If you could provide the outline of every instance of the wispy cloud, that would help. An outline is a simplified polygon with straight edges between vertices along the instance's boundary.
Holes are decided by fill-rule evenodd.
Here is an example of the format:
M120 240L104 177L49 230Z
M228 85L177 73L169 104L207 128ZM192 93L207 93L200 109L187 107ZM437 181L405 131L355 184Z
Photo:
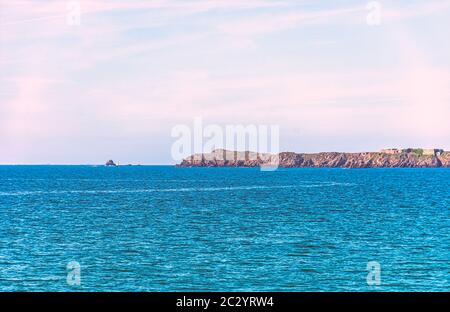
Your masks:
M218 26L219 30L227 34L240 35L260 35L292 28L302 25L309 25L319 23L325 23L336 22L335 19L342 19L357 12L363 12L362 8L356 7L358 8L351 8L331 10L322 10L314 12L307 11L293 12L287 12L279 14L266 14L251 18L225 23Z

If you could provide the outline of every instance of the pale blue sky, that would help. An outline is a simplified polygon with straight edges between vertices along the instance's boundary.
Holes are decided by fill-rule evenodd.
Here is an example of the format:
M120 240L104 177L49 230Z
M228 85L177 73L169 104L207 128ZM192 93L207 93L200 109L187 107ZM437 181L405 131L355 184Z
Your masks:
M112 1L90 0L80 1L81 17L79 26L68 25L66 20L71 11L70 1L0 1L0 163L101 163L110 158L126 163L171 164L171 128L178 124L192 125L194 117L202 117L205 124L275 124L280 126L281 149L299 152L334 151L369 151L387 147L438 147L450 150L450 42L450 1L377 1L381 5L380 26L369 26L367 21L369 1L231 0L200 0Z

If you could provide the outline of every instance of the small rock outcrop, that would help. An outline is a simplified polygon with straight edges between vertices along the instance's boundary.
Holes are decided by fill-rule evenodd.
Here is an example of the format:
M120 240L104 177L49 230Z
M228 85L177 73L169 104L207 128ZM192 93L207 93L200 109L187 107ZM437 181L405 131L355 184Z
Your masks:
M105 165L108 166L117 166L115 162L112 160L108 160Z

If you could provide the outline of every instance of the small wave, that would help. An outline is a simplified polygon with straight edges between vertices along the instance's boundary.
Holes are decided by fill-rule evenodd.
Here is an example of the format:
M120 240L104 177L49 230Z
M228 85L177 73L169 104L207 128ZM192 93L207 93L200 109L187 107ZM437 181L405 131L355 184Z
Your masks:
M205 192L222 191L245 190L265 190L276 189L299 188L328 187L326 186L352 186L357 185L352 183L324 182L316 184L293 185L267 186L241 186L219 187L201 187L179 188L173 188L163 189L157 188L130 190L125 189L117 190L72 190L50 191L27 191L5 192L0 192L0 196L23 196L36 195L59 194L106 194L129 193L141 193L164 192Z
M57 181L62 181L85 182L109 182L112 180L106 178L102 179L98 178L59 178L53 179L45 178L47 179L41 178L0 178L0 181L50 181L48 182ZM211 180L205 180L173 179L151 179L152 182L180 182L184 183L201 182L207 182ZM114 179L114 182L147 182L147 179Z
M40 282L55 281L59 281L65 279L60 277L62 276L47 276L49 277L33 278L27 278L7 277L2 277L1 276L0 281L11 282L19 282L23 283L32 282Z
M193 188L180 188L158 189L157 188L151 189L125 190L74 190L52 191L29 191L7 192L0 192L0 196L25 196L30 195L53 194L75 194L79 193L88 194L104 194L127 193L136 193L159 192L183 192L206 191L215 191L238 190L267 189L284 188L297 187L295 186L240 186L236 187L215 187Z

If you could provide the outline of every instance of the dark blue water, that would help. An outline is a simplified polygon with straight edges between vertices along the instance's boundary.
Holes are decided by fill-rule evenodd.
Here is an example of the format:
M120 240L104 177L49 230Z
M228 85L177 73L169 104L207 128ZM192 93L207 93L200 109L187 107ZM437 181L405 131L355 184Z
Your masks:
M291 291L450 291L450 169L283 169L273 172L262 172L257 169L228 168L121 167L115 168L80 166L0 166L0 291L9 291ZM81 268L81 285L67 284L67 263L77 261ZM377 261L381 266L379 286L367 284L368 261Z

